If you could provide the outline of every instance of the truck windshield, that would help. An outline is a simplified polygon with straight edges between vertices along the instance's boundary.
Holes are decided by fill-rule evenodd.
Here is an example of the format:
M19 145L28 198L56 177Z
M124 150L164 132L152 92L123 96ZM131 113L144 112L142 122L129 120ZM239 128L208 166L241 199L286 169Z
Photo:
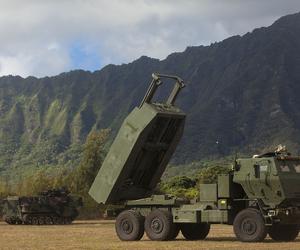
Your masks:
M300 164L296 165L294 165L294 168L297 173L300 173Z

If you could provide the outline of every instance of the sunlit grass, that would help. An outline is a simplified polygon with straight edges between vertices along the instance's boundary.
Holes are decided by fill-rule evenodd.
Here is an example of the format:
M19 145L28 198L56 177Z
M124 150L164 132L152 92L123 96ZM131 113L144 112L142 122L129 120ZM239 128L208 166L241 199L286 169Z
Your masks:
M186 241L180 234L175 241L165 242L156 242L150 241L145 235L141 241L135 242L123 242L118 239L115 234L113 221L76 221L73 225L53 226L13 226L0 222L0 249L131 249L192 249L255 249L300 249L300 238L293 242L287 243L278 243L273 241L268 238L262 243L242 243L237 241L234 236L231 226L217 225L213 225L210 233L208 237L205 241Z

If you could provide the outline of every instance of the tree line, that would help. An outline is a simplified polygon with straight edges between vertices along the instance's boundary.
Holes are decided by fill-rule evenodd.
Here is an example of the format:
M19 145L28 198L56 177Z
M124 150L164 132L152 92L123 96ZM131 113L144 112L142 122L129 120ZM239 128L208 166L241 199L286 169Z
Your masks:
M57 168L55 172L53 170L49 173L44 170L40 170L18 182L19 183L13 185L3 180L0 183L0 198L4 198L10 195L27 196L37 195L41 192L50 189L62 188L63 187L68 189L73 194L81 196L84 201L84 206L81 211L81 217L88 218L97 217L101 215L103 208L99 205L88 195L88 191L101 165L105 155L104 146L110 132L110 129L101 129L103 130L90 132L84 145L82 157L79 166L75 167L74 170L62 169Z
M43 191L50 189L65 187L73 194L81 196L84 201L84 207L81 209L80 218L94 218L102 216L105 209L105 206L97 204L88 194L89 189L94 179L100 168L105 156L104 146L107 141L110 131L109 129L103 129L99 131L92 131L87 137L83 150L82 158L79 165L71 171L63 168L49 173L44 170L40 170L18 182L15 186L3 181L0 182L0 198L4 198L9 195L28 196L36 195ZM179 197L191 199L196 198L199 194L199 183L215 183L218 174L228 172L228 169L221 166L211 166L209 167L200 169L196 175L193 178L185 176L176 176L161 182L158 186L156 192L161 193L167 193Z

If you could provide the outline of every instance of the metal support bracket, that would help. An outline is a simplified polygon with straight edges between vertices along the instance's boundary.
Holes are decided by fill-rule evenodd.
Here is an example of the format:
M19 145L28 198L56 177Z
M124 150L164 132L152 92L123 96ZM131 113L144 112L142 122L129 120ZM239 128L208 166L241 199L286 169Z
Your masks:
M144 103L151 103L154 95L157 90L158 87L163 83L161 79L161 78L165 78L172 79L176 81L174 86L168 98L165 103L166 104L172 106L173 106L176 99L181 89L185 87L185 85L182 79L176 76L163 74L153 73L152 76L152 80L144 97L140 105L139 104L140 109L142 107Z

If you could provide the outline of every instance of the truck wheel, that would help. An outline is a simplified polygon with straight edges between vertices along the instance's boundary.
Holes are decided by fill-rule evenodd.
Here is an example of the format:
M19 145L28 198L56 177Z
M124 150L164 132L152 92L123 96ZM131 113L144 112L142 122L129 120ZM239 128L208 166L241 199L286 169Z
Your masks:
M239 240L243 242L259 242L264 240L267 234L267 229L265 225L264 220L260 212L256 209L251 208L247 208L239 212L235 218L233 224L234 233Z
M210 224L206 223L197 223L199 224L193 223L185 223L181 225L181 231L184 237L188 240L201 240L205 239L208 234L210 230Z
M296 239L298 235L299 231L298 225L288 225L276 224L271 226L268 233L271 238L276 241L292 241Z
M145 222L145 231L149 239L159 241L164 241L174 239L176 234L176 226L173 222L173 218L171 213L168 211L164 211L157 209L153 211L146 217Z
M117 216L115 225L115 229L118 236L120 240L127 241L134 241L139 240L143 237L144 231L144 217L139 213L133 210L127 210L122 212Z

